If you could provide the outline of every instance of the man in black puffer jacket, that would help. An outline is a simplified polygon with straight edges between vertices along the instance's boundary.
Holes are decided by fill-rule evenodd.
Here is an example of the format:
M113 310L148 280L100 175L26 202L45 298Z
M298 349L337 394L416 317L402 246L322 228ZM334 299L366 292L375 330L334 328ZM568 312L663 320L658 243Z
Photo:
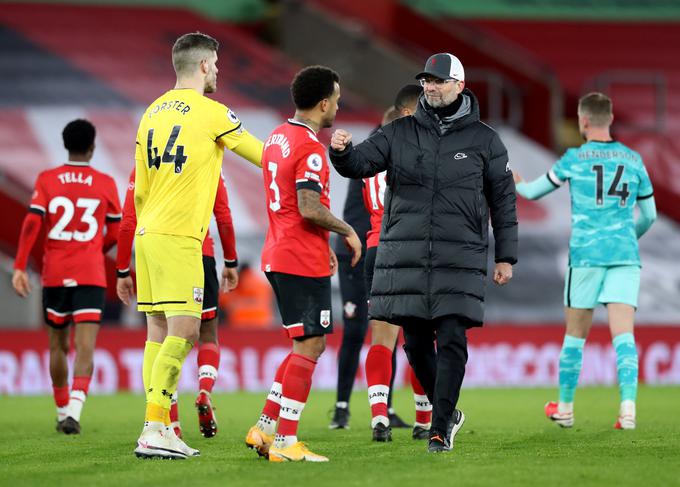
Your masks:
M425 89L415 115L399 119L385 126L359 145L352 147L350 133L338 129L331 138L330 161L341 175L352 178L368 177L387 169L388 188L369 306L370 318L400 325L404 329L406 354L433 406L433 418L428 447L430 451L450 451L456 433L463 423L464 415L456 407L467 361L466 328L482 325L487 269L488 221L490 216L496 243L493 281L501 286L512 278L512 266L517 260L517 228L515 188L506 150L497 133L479 120L479 106L475 95L464 86L464 68L456 57L445 52L429 57L423 72L416 76Z

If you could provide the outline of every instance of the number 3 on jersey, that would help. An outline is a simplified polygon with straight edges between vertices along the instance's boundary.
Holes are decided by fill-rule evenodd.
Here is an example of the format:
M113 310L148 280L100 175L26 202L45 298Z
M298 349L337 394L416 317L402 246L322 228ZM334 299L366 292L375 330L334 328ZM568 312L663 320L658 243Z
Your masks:
M147 137L147 155L149 168L155 167L160 170L160 163L175 163L175 173L180 174L187 158L184 154L184 145L177 145L175 154L171 154L182 127L176 124L172 129L171 133L167 141L162 157L158 155L158 147L153 146L153 142L154 128L149 129Z
M269 161L268 164L268 169L271 174L271 183L269 187L272 191L273 199L269 203L269 208L274 212L278 211L281 207L280 200L280 191L275 179L277 173L278 167L277 163Z

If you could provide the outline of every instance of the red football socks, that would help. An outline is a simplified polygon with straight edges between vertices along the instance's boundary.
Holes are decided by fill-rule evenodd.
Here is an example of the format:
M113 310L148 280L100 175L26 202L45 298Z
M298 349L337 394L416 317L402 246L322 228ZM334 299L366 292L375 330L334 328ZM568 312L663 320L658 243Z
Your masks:
M211 393L214 386L219 368L220 356L220 350L218 345L213 343L207 342L209 343L203 343L199 346L197 359L199 383L199 389Z
M385 426L389 426L388 405L389 387L392 371L392 357L393 351L382 345L372 345L367 355L365 365L368 388L368 396L372 417L372 427L375 427L378 422L382 422Z
M282 384L286 369L292 354L290 352L284 359L276 371L273 383L261 414L275 421L278 420L281 406Z
M282 393L279 422L277 432L279 435L288 436L296 436L299 420L310 392L312 381L312 376L317 362L310 358L299 354L291 353L288 359L288 363L283 376L282 385Z
M432 406L422 386L418 380L412 368L410 370L410 376L414 397L416 413L416 417L415 421L417 425L424 426L431 424L432 410Z
M72 388L73 391L80 390L86 395L88 394L91 380L91 376L79 376L74 378Z
M66 407L69 402L70 393L68 385L61 387L53 387L53 395L55 403L58 408Z

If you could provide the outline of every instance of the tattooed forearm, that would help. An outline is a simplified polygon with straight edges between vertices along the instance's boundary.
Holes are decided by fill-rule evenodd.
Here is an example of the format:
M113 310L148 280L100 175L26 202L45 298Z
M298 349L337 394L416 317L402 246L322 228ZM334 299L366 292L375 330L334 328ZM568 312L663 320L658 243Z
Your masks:
M298 199L298 208L303 218L323 228L341 235L346 236L351 235L352 229L348 224L334 216L320 201L320 193L309 189L300 189L297 191Z

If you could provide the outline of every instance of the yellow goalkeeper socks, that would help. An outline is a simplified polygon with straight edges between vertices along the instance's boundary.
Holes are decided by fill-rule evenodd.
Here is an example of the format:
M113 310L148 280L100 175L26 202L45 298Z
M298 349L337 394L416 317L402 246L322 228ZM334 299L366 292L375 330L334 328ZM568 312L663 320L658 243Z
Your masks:
M174 336L167 336L159 350L151 372L150 383L147 395L147 421L161 422L165 423L167 414L169 410L172 396L177 387L182 365L193 345L185 339Z
M143 384L146 396L147 396L151 381L151 372L158 353L160 351L162 344L157 342L147 341L145 343L143 359L143 367L142 371L143 377Z

